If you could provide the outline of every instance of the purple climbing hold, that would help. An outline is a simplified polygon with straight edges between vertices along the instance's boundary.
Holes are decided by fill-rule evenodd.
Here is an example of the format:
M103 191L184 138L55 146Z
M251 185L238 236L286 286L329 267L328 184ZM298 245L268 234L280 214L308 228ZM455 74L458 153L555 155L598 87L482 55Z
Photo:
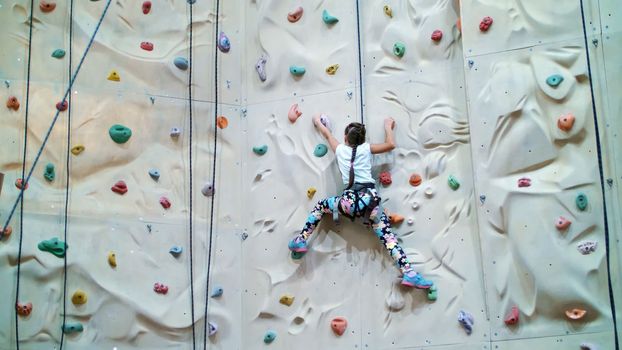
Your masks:
M181 133L181 129L177 127L172 127L170 131L170 137L175 138L179 137Z
M224 32L220 32L217 45L221 52L225 53L229 52L231 46L229 38L228 38Z
M218 325L216 323L208 322L209 333L207 334L210 336L212 336L216 334L218 330Z
M214 193L214 186L210 183L206 183L202 189L201 191L204 196L212 196Z
M320 121L322 125L323 125L327 128L332 131L331 123L329 118L327 115L323 114L320 117Z
M263 83L267 78L265 67L265 66L267 62L267 58L266 57L262 55L258 60L255 67L260 79Z
M469 335L473 332L472 331L474 323L474 319L472 315L464 310L460 310L458 316L458 321L462 326L467 334Z

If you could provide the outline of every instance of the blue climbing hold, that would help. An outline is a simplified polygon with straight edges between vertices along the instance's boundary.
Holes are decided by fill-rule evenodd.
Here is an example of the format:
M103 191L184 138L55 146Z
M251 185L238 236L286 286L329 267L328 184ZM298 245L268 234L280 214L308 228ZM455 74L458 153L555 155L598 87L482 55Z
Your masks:
M180 255L182 253L183 249L182 247L178 246L174 246L170 248L169 251L170 254L176 257Z
M315 147L314 151L314 155L317 157L322 157L327 154L328 149L326 145L324 144L319 144Z
M325 23L331 25L329 24L334 24L338 22L339 20L339 19L329 14L327 10L325 9L322 14L322 18Z
M189 66L188 61L186 58L180 57L176 57L174 60L174 65L181 70L187 70L188 66Z
M305 74L306 70L305 67L292 65L289 68L290 73L295 76L301 76Z
M158 169L153 168L149 170L149 174L152 179L156 181L159 179L160 175L160 173Z
M264 339L264 343L268 344L274 341L275 340L277 335L275 331L271 330L268 330L265 334Z
M82 332L84 328L82 324L78 322L67 322L61 327L62 331L66 334L70 334Z
M214 288L212 292L211 297L220 297L223 293L224 291L222 287L218 286Z
M563 76L562 76L558 74L556 74L549 76L546 80L546 82L549 86L554 87L556 87L560 85L564 79Z

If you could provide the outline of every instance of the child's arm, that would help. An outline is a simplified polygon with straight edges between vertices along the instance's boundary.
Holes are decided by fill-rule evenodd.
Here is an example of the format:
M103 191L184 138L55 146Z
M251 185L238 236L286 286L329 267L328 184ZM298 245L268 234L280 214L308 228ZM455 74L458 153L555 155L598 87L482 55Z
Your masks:
M396 147L394 140L393 133L393 129L395 126L395 122L393 118L387 117L384 122L385 134L385 142L380 144L371 144L370 149L372 154L376 154L388 152L392 150Z
M324 138L328 141L329 145L333 152L335 152L338 145L339 145L339 141L334 137L329 129L321 123L320 119L320 115L315 115L313 119L314 124L315 126L320 132Z

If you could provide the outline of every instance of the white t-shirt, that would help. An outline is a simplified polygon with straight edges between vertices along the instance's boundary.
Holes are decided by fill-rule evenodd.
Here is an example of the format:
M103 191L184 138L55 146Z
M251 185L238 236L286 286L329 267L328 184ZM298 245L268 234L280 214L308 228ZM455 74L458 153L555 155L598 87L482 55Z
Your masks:
M372 155L369 143L363 143L357 147L356 156L354 162L354 183L375 183L375 181L372 177L371 172L371 167ZM341 172L343 181L345 185L349 185L349 180L350 162L352 154L352 148L344 144L339 144L336 148L335 153L340 172Z

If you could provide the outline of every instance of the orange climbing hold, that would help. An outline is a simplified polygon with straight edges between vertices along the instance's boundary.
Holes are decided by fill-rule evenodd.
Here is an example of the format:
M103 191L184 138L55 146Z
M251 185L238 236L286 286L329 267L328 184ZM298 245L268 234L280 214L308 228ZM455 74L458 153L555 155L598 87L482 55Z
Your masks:
M562 216L560 216L556 221L555 225L558 230L564 230L568 228L571 224L571 221Z
M47 13L52 12L56 7L56 3L44 0L41 0L39 4L39 7L42 12Z
M514 325L518 323L519 321L519 311L517 306L512 306L510 313L505 317L504 321L506 325Z
M415 187L420 185L422 182L422 177L418 174L412 174L410 177L409 181L410 185L415 186Z
M228 126L228 120L227 118L223 116L219 116L218 118L217 116L217 125L220 129L224 129L225 128Z
M392 225L397 225L403 222L405 218L403 216L394 213L389 215L389 220Z
M19 101L18 101L17 97L13 96L10 96L8 99L6 104L7 108L17 111L19 109L20 105Z
M291 123L295 123L298 118L302 115L302 112L300 112L298 104L293 104L290 108L288 114L288 118Z
M568 318L572 320L578 320L584 317L587 312L586 310L575 308L576 309L568 310L565 313Z
M33 307L32 303L28 302L29 303L19 303L19 301L16 305L16 309L17 313L21 316L29 316L32 311Z
M294 23L298 21L302 17L303 13L303 9L302 7L298 7L293 11L289 13L287 17L289 22Z
M347 320L343 317L335 317L331 322L331 328L335 334L336 334L340 336L344 334L347 327Z
M558 119L557 124L559 129L563 131L567 132L571 130L573 126L575 121L575 116L570 113L568 113L568 114L560 116Z

